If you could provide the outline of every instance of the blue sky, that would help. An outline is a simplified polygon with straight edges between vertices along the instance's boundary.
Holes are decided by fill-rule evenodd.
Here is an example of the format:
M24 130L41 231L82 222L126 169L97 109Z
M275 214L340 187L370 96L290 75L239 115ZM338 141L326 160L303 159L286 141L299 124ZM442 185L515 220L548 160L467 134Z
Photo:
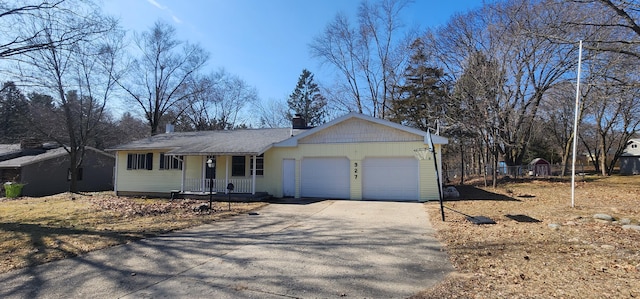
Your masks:
M319 61L310 57L308 45L314 37L322 33L327 25L339 11L354 19L359 0L321 0L313 1L291 0L103 0L104 12L119 18L122 26L127 30L139 32L148 30L157 19L162 19L174 25L177 31L177 39L199 44L212 54L205 71L213 71L223 67L227 72L237 75L251 85L257 87L261 100L285 99L294 89L302 69L306 68L316 75L316 81L322 82L329 79L327 66L321 67ZM434 27L445 23L451 15L457 12L464 12L482 5L483 0L417 0L408 7L403 21L407 26Z

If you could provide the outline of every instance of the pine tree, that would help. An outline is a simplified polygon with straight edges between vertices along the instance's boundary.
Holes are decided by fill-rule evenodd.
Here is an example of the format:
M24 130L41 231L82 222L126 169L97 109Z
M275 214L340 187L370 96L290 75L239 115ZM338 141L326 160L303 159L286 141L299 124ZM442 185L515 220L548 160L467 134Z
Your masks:
M427 56L424 43L421 39L418 39L411 44L411 49L414 53L411 57L408 65L403 74L405 84L395 87L399 93L399 98L393 101L391 107L391 120L408 126L417 128L425 131L429 128L436 128L436 120L443 117L444 109L446 102L446 86L442 79L444 75L442 69L428 66Z
M29 131L29 127L24 117L28 114L28 101L17 86L12 82L5 82L0 90L0 143L13 143L17 142L22 138L27 136Z
M313 127L324 123L326 111L325 108L327 101L325 97L321 94L318 86L314 81L314 77L312 73L304 68L299 78L296 87L290 96L287 102L289 107L289 119L295 114L298 114L306 120L307 125Z

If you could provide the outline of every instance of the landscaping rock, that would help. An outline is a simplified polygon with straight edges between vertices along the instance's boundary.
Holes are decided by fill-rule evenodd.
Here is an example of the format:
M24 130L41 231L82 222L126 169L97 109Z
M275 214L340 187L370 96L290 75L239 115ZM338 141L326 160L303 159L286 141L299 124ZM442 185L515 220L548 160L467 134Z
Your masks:
M556 223L550 223L552 224L548 224L548 227L553 230L557 230L559 229L561 225Z
M623 218L619 220L619 223L623 225L631 224L631 219L627 218Z
M595 214L594 213L593 218L598 220L613 221L614 219L613 217L607 214Z
M640 231L640 225L633 225L627 224L629 225L623 225L622 228L626 230L633 230Z

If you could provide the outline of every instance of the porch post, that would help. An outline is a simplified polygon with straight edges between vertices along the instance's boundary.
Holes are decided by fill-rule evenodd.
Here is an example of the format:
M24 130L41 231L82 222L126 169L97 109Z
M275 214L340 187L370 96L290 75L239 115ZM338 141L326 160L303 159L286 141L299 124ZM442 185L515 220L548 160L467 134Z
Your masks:
M225 179L225 194L228 194L229 192L229 191L226 187L229 183L229 177L230 161L232 156L226 156Z
M113 183L114 191L116 194L117 196L118 186L118 165L119 159L118 159L120 152L116 152L115 157L114 173L113 178Z
M186 160L187 159L183 157L182 161L179 161L182 163L181 176L181 186L180 191L183 192L185 191L184 184L185 186L186 169L187 165Z
M204 193L207 188L206 184L207 176L207 164L206 166L207 156L205 155L203 156L201 156L201 160L200 164L201 166L201 170L200 191Z
M256 159L257 161L256 155L253 155L252 160L253 158L253 163L252 180L252 195L255 195L256 176Z

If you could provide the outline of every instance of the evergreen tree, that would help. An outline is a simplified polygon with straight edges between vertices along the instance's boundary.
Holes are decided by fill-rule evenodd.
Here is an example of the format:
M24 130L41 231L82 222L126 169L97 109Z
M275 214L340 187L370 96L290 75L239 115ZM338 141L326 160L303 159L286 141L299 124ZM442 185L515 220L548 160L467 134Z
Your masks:
M28 102L26 98L13 82L5 82L0 90L0 143L15 143L20 141L20 139L27 136L29 132L29 127L24 117L28 112Z
M316 126L324 123L326 111L325 108L327 101L325 97L320 92L318 85L314 81L313 73L304 68L299 78L296 88L290 96L287 102L290 110L289 115L290 120L294 114L300 114L300 116L304 118L308 126Z
M436 120L443 117L446 100L446 86L442 79L444 75L442 69L428 66L427 56L424 43L421 39L416 39L410 47L413 52L408 65L403 73L404 81L404 85L395 87L399 94L398 99L393 101L391 107L391 115L390 119L395 122L420 129L425 131L429 128L436 128Z

